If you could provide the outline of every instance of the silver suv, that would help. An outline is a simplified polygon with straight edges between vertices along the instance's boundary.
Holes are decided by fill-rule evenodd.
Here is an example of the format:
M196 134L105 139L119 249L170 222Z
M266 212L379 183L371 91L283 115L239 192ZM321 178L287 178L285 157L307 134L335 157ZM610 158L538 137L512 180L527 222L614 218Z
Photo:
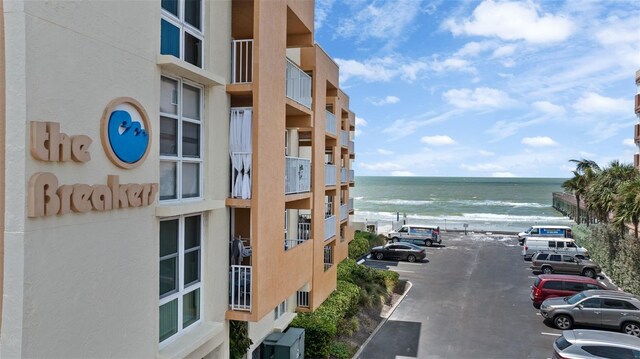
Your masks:
M540 313L546 319L551 319L557 328L563 330L571 329L574 323L620 330L627 334L640 337L640 297L625 292L601 290L590 290L581 292L570 297L552 298L545 300L540 307Z

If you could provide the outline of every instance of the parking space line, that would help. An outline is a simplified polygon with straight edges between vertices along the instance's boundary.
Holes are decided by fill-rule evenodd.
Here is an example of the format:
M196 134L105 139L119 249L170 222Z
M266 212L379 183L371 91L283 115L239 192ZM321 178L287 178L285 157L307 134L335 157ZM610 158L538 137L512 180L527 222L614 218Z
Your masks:
M541 316L541 313L537 312L535 314L539 316Z
M390 263L394 261L388 261L371 259L367 259L367 262L384 263ZM416 265L420 266L424 263L420 263L402 262L396 262L398 263L402 263L404 266L404 264L409 265Z
M410 273L415 273L414 271L410 271L395 269L389 268L389 270L397 272Z
M529 279L536 279L539 277L535 276L528 276Z
M557 336L561 336L561 334L559 333L553 333L541 332L542 335Z

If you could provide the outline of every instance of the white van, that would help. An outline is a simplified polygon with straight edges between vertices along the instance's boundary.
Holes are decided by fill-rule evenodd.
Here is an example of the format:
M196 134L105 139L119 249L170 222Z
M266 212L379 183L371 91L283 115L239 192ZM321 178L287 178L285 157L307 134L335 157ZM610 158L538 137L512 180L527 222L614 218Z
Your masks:
M434 243L441 243L439 226L427 225L404 225L397 231L392 231L388 234L388 238L393 242L401 241L408 242L420 245L430 246Z
M530 260L533 255L537 252L549 252L574 255L579 258L582 259L588 258L589 255L586 249L576 245L575 240L566 238L554 238L532 237L525 237L523 251L522 249L522 254L525 260Z
M572 233L571 227L567 226L551 225L536 225L531 227L527 230L518 234L518 240L521 245L524 241L524 237L537 236L558 237L569 238L573 238Z

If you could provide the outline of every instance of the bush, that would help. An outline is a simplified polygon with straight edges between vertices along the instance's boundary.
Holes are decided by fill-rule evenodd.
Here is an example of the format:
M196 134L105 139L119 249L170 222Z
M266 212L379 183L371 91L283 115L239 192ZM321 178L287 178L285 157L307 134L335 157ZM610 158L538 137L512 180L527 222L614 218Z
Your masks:
M253 344L248 334L248 323L243 321L238 321L231 320L229 323L229 341L230 359L238 359L243 358L246 354L251 345Z
M348 248L348 257L354 259L358 259L363 256L370 252L369 242L366 237L360 235L356 235L353 241L349 243Z
M355 260L347 258L337 266L338 280L350 282L361 288L360 297L359 301L362 306L369 307L379 303L385 293L391 293L395 287L399 279L399 274L395 272L386 270L380 270L365 266L358 265Z
M330 349L330 354L332 358L345 359L352 358L357 349L352 347L346 343L340 342L333 342Z

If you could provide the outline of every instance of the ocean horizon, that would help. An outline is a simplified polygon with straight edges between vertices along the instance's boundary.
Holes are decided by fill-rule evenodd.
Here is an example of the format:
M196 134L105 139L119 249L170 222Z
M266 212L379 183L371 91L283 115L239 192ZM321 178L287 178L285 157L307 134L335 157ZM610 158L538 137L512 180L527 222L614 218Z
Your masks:
M355 214L353 219L357 222L378 222L379 231L390 231L392 221L398 220L413 224L427 224L438 225L444 230L463 230L466 223L469 231L501 231L520 232L536 224L571 225L573 222L552 207L552 192L563 192L561 185L567 178L469 177L416 177L356 176L353 190Z

